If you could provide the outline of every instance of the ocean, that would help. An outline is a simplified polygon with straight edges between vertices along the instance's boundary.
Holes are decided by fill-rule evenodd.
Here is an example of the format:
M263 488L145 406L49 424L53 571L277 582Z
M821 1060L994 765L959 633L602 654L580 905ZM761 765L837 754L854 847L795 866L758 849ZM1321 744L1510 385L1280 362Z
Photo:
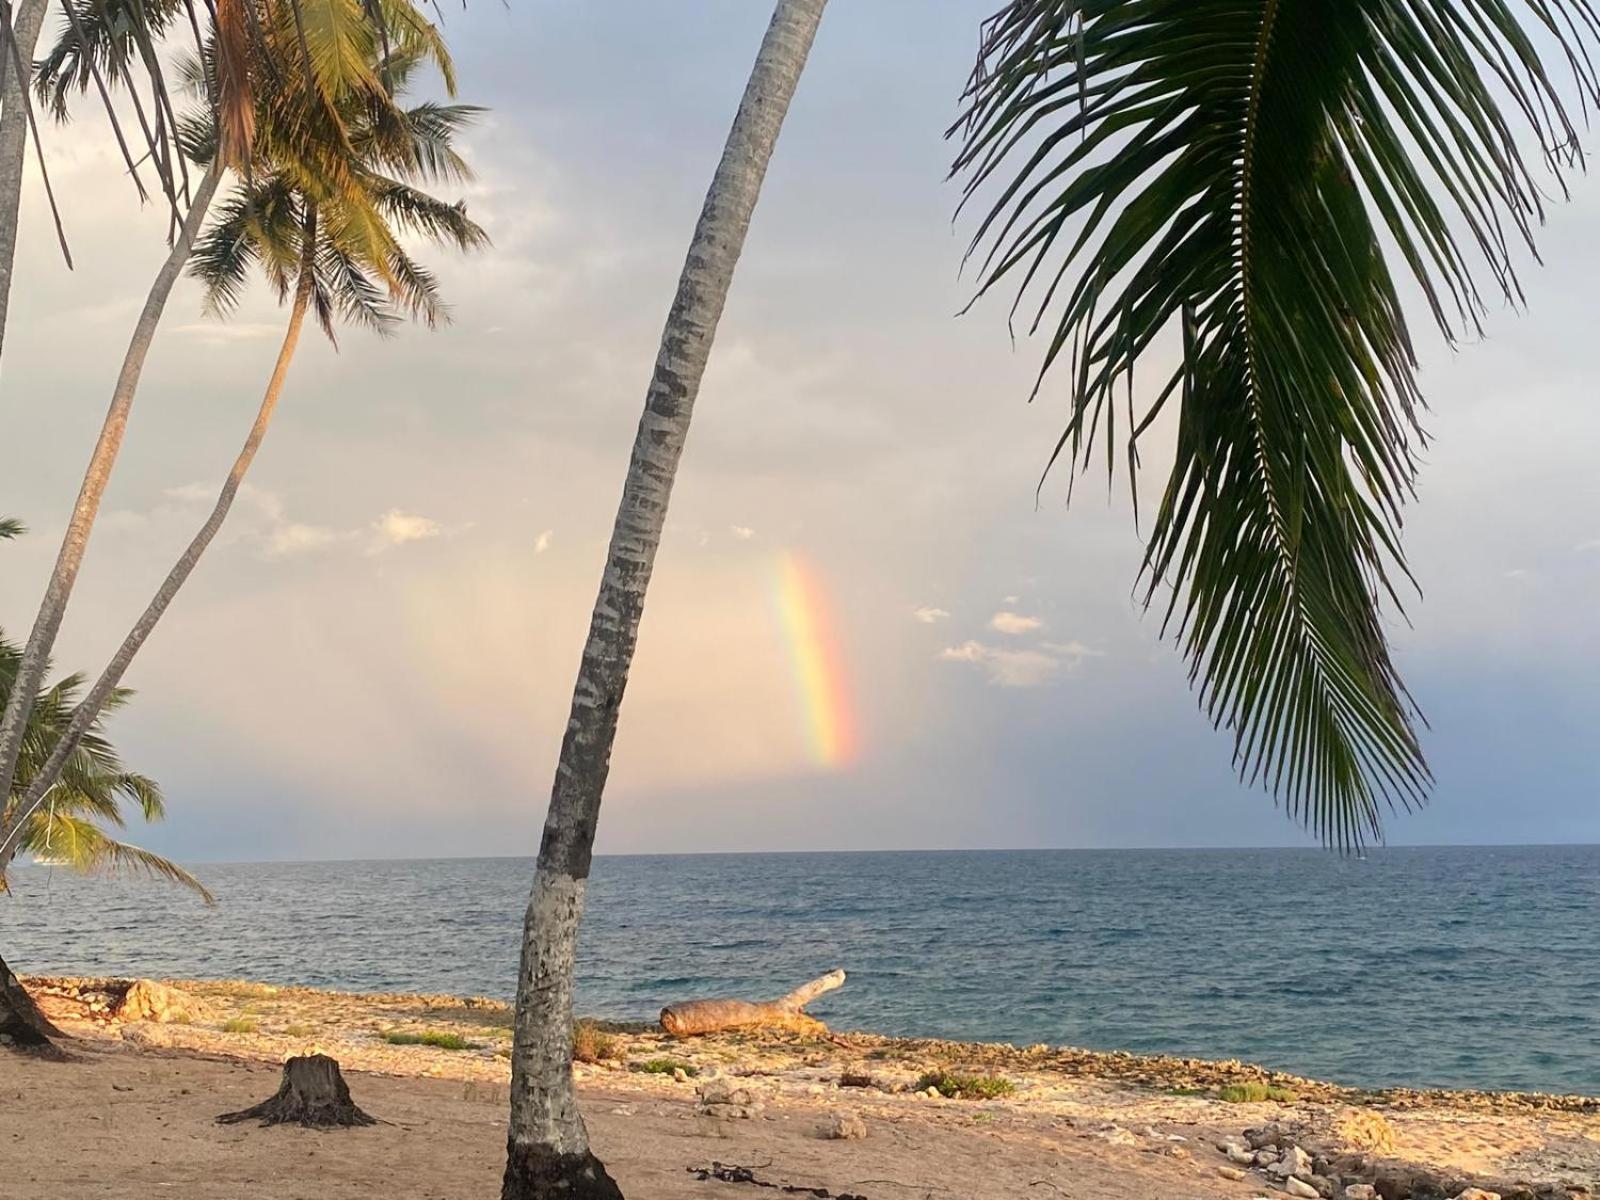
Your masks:
M1240 1059L1357 1086L1434 1086L1600 1093L1600 847L1380 849L1361 861L1312 850L926 852L599 857L595 863L579 969L579 1011L617 1019L652 1019L663 1004L705 994L768 999L836 966L849 971L848 985L812 1006L835 1029ZM12 897L0 897L0 950L17 971L252 979L362 991L423 991L511 998L531 860L493 859L203 865L196 870L219 898L213 910L173 887L135 880L82 880L61 869L17 868Z

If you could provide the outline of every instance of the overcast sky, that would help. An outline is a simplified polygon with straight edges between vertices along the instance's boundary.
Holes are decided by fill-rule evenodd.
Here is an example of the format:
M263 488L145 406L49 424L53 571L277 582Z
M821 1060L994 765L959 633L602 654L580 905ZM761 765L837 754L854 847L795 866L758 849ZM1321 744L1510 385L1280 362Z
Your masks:
M1232 775L1229 743L1200 718L1179 657L1131 598L1140 548L1123 485L1034 488L1063 414L1060 388L1025 404L1039 344L1009 341L1001 302L955 317L967 297L944 139L988 1L840 0L831 6L773 163L704 385L647 611L601 827L602 851L853 848L1307 844L1307 836ZM644 387L687 239L768 14L752 0L584 5L518 0L445 7L465 98L493 109L467 143L480 177L464 194L496 246L473 260L432 253L456 313L450 329L305 341L275 425L231 524L129 676L141 695L113 727L130 763L166 786L169 823L138 838L187 859L523 854L535 848L574 673ZM1405 674L1433 724L1425 743L1439 781L1432 807L1390 823L1395 843L1600 841L1600 615L1600 416L1595 384L1600 185L1582 180L1542 235L1548 266L1529 275L1527 313L1494 312L1487 341L1452 353L1420 325L1433 444L1406 538L1425 596L1394 629ZM161 212L140 210L88 105L81 124L46 145L79 269L61 267L36 181L31 183L0 386L1 506L34 532L0 551L0 625L25 634L137 309L163 252ZM170 304L59 650L63 667L97 669L194 529L249 424L283 321L263 286L229 322L207 319L187 283ZM809 560L834 604L861 752L838 768L815 765L772 590L785 552Z

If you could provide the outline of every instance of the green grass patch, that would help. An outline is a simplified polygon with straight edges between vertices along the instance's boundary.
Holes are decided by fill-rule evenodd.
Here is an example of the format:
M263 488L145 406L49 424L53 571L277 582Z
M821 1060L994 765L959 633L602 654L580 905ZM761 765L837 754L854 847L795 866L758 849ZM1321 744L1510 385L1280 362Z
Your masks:
M315 1031L312 1027L300 1024L290 1024L285 1027L284 1032L286 1036L297 1038L303 1038L312 1036Z
M235 1017L225 1021L221 1027L223 1032L248 1034L257 1032L259 1026L256 1020L243 1017Z
M1293 1103L1298 1099L1297 1094L1287 1088L1256 1082L1239 1084L1229 1084L1220 1088L1218 1095L1221 1100L1228 1103L1254 1103L1270 1101L1282 1103Z
M640 1072L661 1075L671 1075L677 1070L682 1070L686 1076L693 1078L699 1075L699 1069L693 1065L686 1062L669 1058L656 1058L631 1064L631 1069Z
M924 1091L932 1087L942 1096L952 1099L994 1099L1012 1095L1015 1091L1015 1086L1010 1080L1000 1076L986 1075L963 1075L944 1070L925 1073L916 1083L915 1090Z
M477 1049L479 1045L456 1033L434 1030L411 1031L389 1030L382 1033L383 1041L393 1045L422 1045L446 1050L457 1051Z

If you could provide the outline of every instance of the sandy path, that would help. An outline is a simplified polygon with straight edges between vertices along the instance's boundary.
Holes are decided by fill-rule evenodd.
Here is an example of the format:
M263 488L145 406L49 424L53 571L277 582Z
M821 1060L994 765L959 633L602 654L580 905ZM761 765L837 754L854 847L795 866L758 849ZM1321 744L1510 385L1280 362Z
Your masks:
M87 1041L74 1048L79 1061L62 1065L0 1055L0 1197L11 1200L192 1198L196 1200L373 1200L456 1200L497 1197L505 1124L505 1088L491 1083L350 1073L355 1100L386 1123L372 1128L331 1133L214 1124L216 1114L248 1106L276 1089L276 1065ZM1254 1189L1217 1176L1212 1152L1174 1159L1154 1145L1120 1145L1059 1119L1007 1112L932 1112L909 1105L863 1104L871 1134L863 1141L823 1140L819 1127L837 1104L780 1100L754 1121L724 1121L701 1116L688 1092L681 1099L645 1091L590 1088L582 1092L596 1145L632 1200L757 1199L772 1192L692 1177L687 1169L717 1161L763 1167L762 1178L864 1194L870 1200L931 1197L1071 1196L1078 1200L1136 1196L1160 1200L1251 1196Z

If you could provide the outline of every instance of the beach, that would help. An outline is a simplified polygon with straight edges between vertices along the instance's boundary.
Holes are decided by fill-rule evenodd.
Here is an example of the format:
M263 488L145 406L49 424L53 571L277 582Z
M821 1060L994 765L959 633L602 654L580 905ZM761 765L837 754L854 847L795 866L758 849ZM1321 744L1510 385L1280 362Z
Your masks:
M1305 1186L1341 1196L1358 1171L1376 1195L1455 1195L1473 1184L1507 1197L1582 1197L1600 1185L1600 1101L1579 1096L1407 1090L1361 1091L1226 1062L842 1034L810 1035L766 1031L674 1039L648 1027L582 1024L576 1075L596 1150L635 1200L762 1194L752 1180L878 1200L900 1197L1248 1197L1302 1194L1286 1172L1297 1154L1306 1160ZM0 1054L0 1092L8 1118L0 1137L0 1196L11 1197L303 1197L327 1200L383 1195L438 1199L497 1195L506 1125L510 1010L495 999L354 994L238 982L165 981L138 1015L120 1012L128 980L30 979L42 1009L72 1038L66 1064ZM339 1059L356 1102L379 1122L370 1128L325 1132L214 1123L273 1094L284 1058L317 1051Z

